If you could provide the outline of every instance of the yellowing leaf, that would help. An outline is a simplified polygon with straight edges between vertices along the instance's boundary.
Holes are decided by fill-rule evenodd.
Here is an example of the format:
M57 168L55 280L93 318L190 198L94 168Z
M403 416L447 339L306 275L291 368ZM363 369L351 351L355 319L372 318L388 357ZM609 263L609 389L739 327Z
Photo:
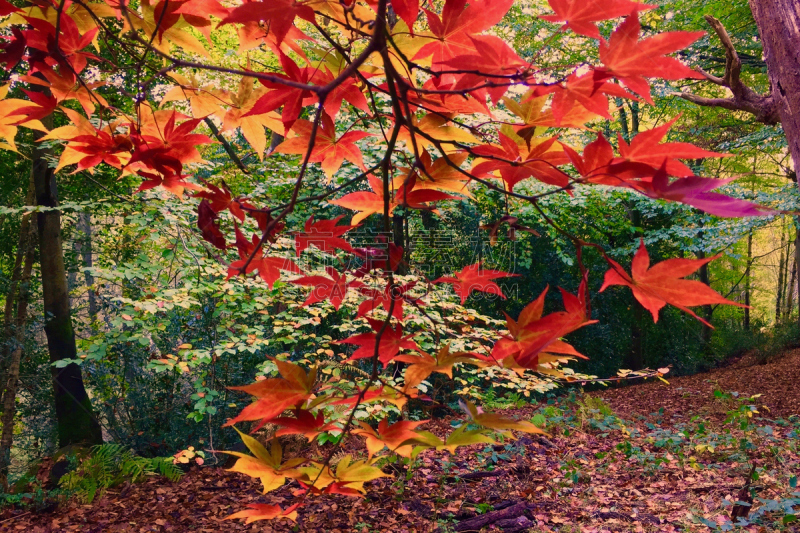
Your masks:
M231 519L246 518L246 525L255 521L268 519L285 518L295 522L297 518L297 511L295 510L299 504L296 504L284 510L278 506L259 503L246 505L249 509L237 512L225 518L226 520Z

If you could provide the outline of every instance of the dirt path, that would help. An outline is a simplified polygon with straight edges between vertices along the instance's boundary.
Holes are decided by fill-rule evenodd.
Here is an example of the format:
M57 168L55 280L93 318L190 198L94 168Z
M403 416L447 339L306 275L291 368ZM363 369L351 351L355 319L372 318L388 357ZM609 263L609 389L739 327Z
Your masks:
M624 413L637 413L646 416L662 407L670 415L680 419L703 413L724 414L718 403L713 402L713 391L736 392L741 396L763 395L758 399L758 405L766 405L769 409L761 414L774 418L787 418L793 415L800 415L800 349L795 349L765 365L758 365L750 354L728 366L705 373L668 379L669 385L657 381L604 391L597 394L610 402L614 409Z

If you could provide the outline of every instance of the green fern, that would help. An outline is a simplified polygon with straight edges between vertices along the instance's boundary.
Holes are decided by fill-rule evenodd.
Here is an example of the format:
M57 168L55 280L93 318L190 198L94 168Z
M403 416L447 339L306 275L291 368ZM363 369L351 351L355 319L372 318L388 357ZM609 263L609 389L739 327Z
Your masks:
M79 461L76 468L62 477L58 485L73 494L75 498L84 503L91 503L96 497L101 496L108 489L128 481L134 483L150 475L160 475L171 481L177 481L183 473L176 465L172 464L172 458L146 458L137 456L129 449L117 444L102 444L92 448L89 456Z
M335 361L324 361L319 364L323 367L334 368L338 369L347 377L351 377L355 376L368 377L371 375L362 369L348 363L344 363Z

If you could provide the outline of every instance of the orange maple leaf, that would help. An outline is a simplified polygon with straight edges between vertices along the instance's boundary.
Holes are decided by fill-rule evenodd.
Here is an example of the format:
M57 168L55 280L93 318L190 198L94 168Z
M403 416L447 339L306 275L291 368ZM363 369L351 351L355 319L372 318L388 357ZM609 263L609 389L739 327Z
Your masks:
M410 441L421 438L421 435L413 430L420 425L428 422L428 420L416 421L412 421L400 420L390 425L385 417L379 423L377 429L374 429L364 422L359 420L360 429L355 429L352 433L366 438L366 445L370 458L380 451L385 447L404 457L410 457L413 446L404 444Z
M665 260L650 267L650 259L642 238L638 250L633 259L630 276L616 261L606 257L612 268L606 272L600 293L610 286L621 285L630 287L633 291L634 297L653 315L654 323L658 321L659 311L668 303L686 312L704 324L712 327L708 322L695 314L687 307L716 304L735 305L741 307L747 306L727 299L700 281L681 279L693 273L702 266L718 258L720 255L696 260L679 258Z

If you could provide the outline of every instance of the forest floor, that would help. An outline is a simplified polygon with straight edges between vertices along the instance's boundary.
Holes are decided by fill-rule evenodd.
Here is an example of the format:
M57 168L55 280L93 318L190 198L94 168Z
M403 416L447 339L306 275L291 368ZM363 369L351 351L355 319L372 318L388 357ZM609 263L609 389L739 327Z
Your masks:
M726 367L706 373L669 380L670 384L651 382L564 399L552 404L508 408L507 414L528 418L538 413L544 416L549 437L527 436L493 446L482 445L459 449L458 453L423 451L414 467L373 483L364 499L341 496L312 497L300 510L296 525L288 520L245 523L222 519L254 502L288 505L293 501L291 484L263 496L258 481L214 467L194 468L175 484L158 477L113 489L90 505L68 503L53 511L36 513L10 509L0 516L0 531L53 532L221 532L234 531L348 533L353 532L441 532L491 531L547 533L656 532L732 530L729 520L737 501L756 496L748 518L735 530L753 532L800 531L790 508L800 509L796 475L800 472L800 350L791 351L763 366L746 357ZM431 422L433 432L449 431L451 419ZM753 464L757 469L749 491L742 491Z

